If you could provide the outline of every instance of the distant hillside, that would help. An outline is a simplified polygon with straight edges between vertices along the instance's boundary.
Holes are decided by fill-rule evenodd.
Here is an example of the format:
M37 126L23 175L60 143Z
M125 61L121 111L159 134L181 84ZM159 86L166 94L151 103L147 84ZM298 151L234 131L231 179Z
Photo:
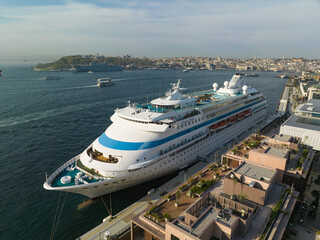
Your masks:
M33 67L34 70L39 71L65 71L72 70L72 65L75 64L88 64L92 62L92 61L97 62L106 62L109 64L115 65L126 66L132 64L134 64L137 68L141 68L150 67L155 65L153 61L149 59L145 58L142 59L138 58L131 58L125 57L127 58L117 57L109 57L89 55L84 56L80 55L74 55L72 56L65 56L54 62L44 64L40 63Z

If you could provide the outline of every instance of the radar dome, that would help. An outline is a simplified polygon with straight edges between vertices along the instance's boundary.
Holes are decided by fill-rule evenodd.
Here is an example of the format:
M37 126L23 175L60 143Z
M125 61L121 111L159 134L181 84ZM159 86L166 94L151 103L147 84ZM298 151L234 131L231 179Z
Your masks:
M217 91L218 85L217 83L214 83L213 86L214 91Z
M229 83L230 82L226 81L224 83L225 88L227 88Z
M245 94L248 88L247 84L246 86L245 84L242 88L244 94Z

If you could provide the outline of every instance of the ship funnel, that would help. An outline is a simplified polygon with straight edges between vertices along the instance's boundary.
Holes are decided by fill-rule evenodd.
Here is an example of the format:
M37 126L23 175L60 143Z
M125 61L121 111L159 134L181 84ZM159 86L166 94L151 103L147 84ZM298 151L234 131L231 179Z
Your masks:
M218 85L217 83L214 83L213 86L214 91L217 91Z

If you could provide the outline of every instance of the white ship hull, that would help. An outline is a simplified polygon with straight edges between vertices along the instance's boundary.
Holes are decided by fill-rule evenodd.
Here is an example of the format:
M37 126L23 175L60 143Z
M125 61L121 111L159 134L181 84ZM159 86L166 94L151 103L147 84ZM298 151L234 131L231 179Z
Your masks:
M124 176L115 178L108 180L95 183L65 187L52 187L46 182L43 186L49 190L57 190L81 194L89 197L90 198L94 198L140 184L178 171L187 166L189 166L197 162L199 157L203 157L215 151L222 146L232 140L237 136L254 126L265 118L267 113L266 104L258 112L254 113L242 120L226 127L222 130L207 132L207 134L200 139L188 142L188 143L165 154L154 160L152 164L148 166L132 172ZM53 176L59 174L59 169L52 175ZM79 154L74 160L79 158ZM181 149L185 149L182 152Z
M48 190L57 190L78 193L93 198L145 182L180 170L195 163L200 158L206 156L265 118L267 105L264 96L255 89L245 85L241 74L235 74L229 82L225 81L224 86L218 90L218 85L213 83L213 89L191 94L187 96L180 93L180 79L177 84L172 84L172 89L167 92L165 97L154 99L150 103L139 105L128 103L128 106L122 109L116 109L111 118L112 124L80 155L66 163L53 173L44 184L44 188Z

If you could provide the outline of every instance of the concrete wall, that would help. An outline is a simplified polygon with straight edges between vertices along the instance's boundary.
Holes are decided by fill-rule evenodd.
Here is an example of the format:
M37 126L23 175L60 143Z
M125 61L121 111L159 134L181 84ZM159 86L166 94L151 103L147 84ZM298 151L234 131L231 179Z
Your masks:
M291 135L292 136L301 138L304 143L308 145L313 147L314 150L320 151L320 136L319 131L300 128L295 127L286 125L281 125L280 129L280 133L283 134Z
M251 187L245 184L238 182L235 185L232 180L228 178L225 178L224 181L223 191L226 193L232 195L230 194L234 193L237 195L243 192L248 196L248 200L252 201L261 205L264 205L266 197L266 191Z
M169 222L167 224L166 222L166 227L165 240L171 240L171 235L173 235L177 237L181 240L195 240L200 239L188 233L182 229L174 225L173 223Z
M259 189L267 190L268 189L270 184L266 182L255 179L244 175L242 175L238 173L233 172L233 173L237 178L242 180L243 183L245 183L249 185L252 181L255 181L256 183L256 187Z
M214 223L210 224L206 231L202 234L201 239L202 240L210 240L213 236L219 239L221 239L222 234L222 230L220 228L216 223L217 222L212 222Z
M287 159L288 158L281 158L256 151L250 151L249 153L249 157L248 162L257 163L255 164L266 166L275 169L275 168L279 169L284 170L286 165Z

